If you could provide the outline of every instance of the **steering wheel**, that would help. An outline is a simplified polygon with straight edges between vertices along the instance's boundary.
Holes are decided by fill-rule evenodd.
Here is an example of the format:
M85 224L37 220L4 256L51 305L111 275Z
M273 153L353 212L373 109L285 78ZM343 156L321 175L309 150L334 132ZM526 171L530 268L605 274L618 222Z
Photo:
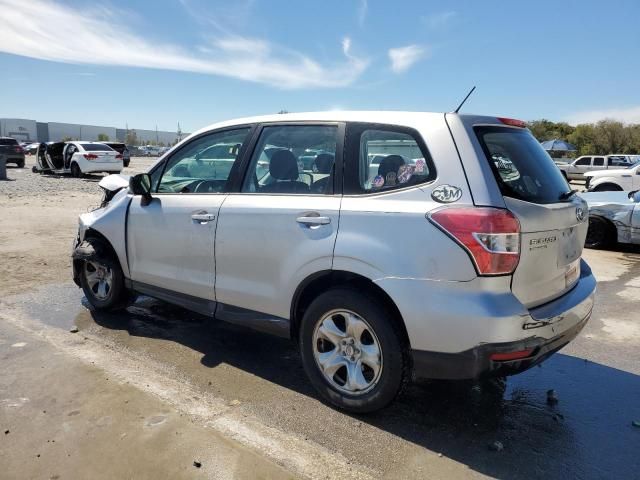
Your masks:
M203 180L198 182L193 191L195 193L218 193L221 191L220 186L220 180Z

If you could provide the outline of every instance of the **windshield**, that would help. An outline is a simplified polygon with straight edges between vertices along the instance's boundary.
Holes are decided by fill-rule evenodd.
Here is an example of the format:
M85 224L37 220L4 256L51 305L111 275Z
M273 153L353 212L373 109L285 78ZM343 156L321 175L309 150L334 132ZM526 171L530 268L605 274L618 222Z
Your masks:
M477 127L475 130L503 195L534 203L553 203L565 200L569 195L570 189L566 181L553 161L540 144L527 129L520 129L497 126L495 127Z

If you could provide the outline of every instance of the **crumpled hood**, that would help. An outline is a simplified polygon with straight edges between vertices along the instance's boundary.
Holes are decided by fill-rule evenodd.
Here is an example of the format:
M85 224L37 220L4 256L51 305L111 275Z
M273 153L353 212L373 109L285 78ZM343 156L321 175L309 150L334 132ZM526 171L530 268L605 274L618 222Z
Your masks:
M97 184L105 190L112 192L128 187L130 175L113 174L105 177Z

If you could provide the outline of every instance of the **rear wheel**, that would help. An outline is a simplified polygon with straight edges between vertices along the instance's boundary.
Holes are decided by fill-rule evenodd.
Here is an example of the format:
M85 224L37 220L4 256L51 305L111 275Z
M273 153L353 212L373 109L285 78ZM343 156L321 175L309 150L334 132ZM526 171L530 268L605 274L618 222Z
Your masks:
M584 247L597 249L604 248L612 245L615 241L616 233L615 226L603 218L593 216L589 218L589 225Z
M24 168L25 164L25 160L24 159L21 161L17 162L17 167L20 168Z
M74 163L71 164L71 173L73 177L78 178L82 176L82 173L80 168L78 164L74 162Z
M301 325L299 338L304 368L312 384L325 399L337 407L356 413L372 412L388 405L400 392L410 377L410 359L408 350L393 312L375 297L347 288L336 288L323 293L314 300L305 312Z

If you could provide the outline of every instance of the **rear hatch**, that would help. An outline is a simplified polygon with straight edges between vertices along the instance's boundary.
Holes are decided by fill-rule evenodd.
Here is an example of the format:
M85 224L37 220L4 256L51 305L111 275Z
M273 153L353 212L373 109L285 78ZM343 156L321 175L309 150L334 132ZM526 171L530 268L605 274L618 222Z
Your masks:
M473 128L482 148L486 160L498 185L506 207L519 219L521 235L520 259L512 278L512 291L525 306L534 307L555 299L572 288L580 278L580 260L588 226L588 208L586 202L571 192L570 187L552 160L528 129L502 125L481 125Z

